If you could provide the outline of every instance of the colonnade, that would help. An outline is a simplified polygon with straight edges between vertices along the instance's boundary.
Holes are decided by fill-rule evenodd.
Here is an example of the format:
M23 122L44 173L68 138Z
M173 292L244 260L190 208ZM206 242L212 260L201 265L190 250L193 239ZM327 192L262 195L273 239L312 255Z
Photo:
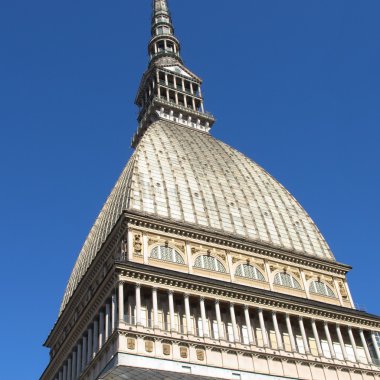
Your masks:
M375 332L335 323L249 306L245 304L223 301L185 293L134 284L119 282L113 295L100 310L96 317L88 327L56 376L54 380L76 380L106 343L112 333L117 327L122 328L126 325L138 326L173 332L179 334L266 348L281 351L287 351L299 354L310 355L360 363L380 365L380 351Z
M143 289L139 284L129 285L125 289L125 284L121 282L118 286L119 301L118 318L131 325L137 325L207 338L229 341L304 354L367 364L379 363L380 357L380 352L374 331L355 328L351 326L330 322L251 307L237 303L229 303L179 292L165 291L147 287Z

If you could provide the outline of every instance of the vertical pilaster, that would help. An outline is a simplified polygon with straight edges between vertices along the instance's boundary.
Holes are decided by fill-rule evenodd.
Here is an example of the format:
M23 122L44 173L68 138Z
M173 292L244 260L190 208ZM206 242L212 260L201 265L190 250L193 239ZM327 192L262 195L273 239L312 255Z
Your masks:
M244 308L245 321L247 329L249 342L250 344L254 344L255 343L252 331L249 309L248 305L245 305Z
M295 339L292 327L291 320L289 314L286 314L286 322L288 333L290 340L291 348L293 352L297 352L297 348Z
M263 341L264 347L269 347L269 343L268 334L266 329L264 317L262 308L258 309L259 321L262 334Z
M77 353L74 351L72 355L72 367L71 376L71 380L75 380L77 378L76 374L77 368Z
M63 380L67 380L67 365L66 363L63 367Z
M341 330L339 325L336 325L336 330L338 338L341 348L344 360L348 361L348 357L346 349L344 342L344 341Z
M66 376L67 380L71 380L72 366L72 360L70 356L67 362L67 374Z
M305 349L306 354L310 354L310 350L306 333L304 325L304 322L302 317L299 317L299 325L303 341Z
M193 263L191 249L191 247L188 241L187 243L186 241L185 246L186 252L188 264L188 270L190 274L193 273Z
M275 333L277 342L277 346L279 350L283 350L284 348L282 337L280 331L278 324L277 316L276 312L272 312L272 316L273 324L275 329Z
M364 333L362 329L360 329L359 332L360 338L365 352L368 363L369 364L373 363L372 362L372 359L368 348L367 341L366 341Z
M112 334L113 332L116 328L116 310L117 306L116 299L116 294L113 293L112 295L111 306L111 330Z
M353 349L356 362L360 362L356 344L352 329L351 327L348 327L348 332L351 344Z
M100 311L99 316L99 334L98 347L100 351L103 346L105 337L105 325L104 312L102 311Z
M159 326L158 315L158 301L157 288L152 287L152 297L153 315L153 327L157 329L157 328L161 327Z
M122 281L121 280L118 284L118 318L119 324L122 322L124 322L124 282Z
M136 284L135 288L135 292L136 310L136 323L137 325L141 325L141 286L140 284Z
M81 359L82 357L82 347L80 343L78 343L77 347L77 351L76 368L76 377L79 378L82 368L82 363Z
M273 282L271 276L271 272L269 263L266 260L265 263L265 267L269 283L270 289L272 292L273 290Z
M201 317L202 321L203 333L204 337L209 337L209 331L207 322L205 305L205 301L204 297L201 297L200 300L200 305Z
M216 318L217 322L219 339L225 339L222 322L220 309L220 305L219 300L215 300L215 310Z
M93 338L92 330L90 327L87 332L88 336L87 337L87 363L89 364L92 360L92 336Z
M83 337L82 342L82 350L81 367L81 371L83 371L85 369L87 362L86 350L87 346L87 339L84 335Z
M105 332L105 337L104 341L105 343L108 339L110 334L111 324L111 307L109 303L106 303L106 307L105 322L105 328L104 326Z
M58 376L58 380L63 380L63 370L62 368L59 372Z
M310 294L308 285L306 279L305 274L302 270L301 272L301 277L303 285L305 290L306 296L309 300L310 297Z
M319 356L323 356L323 352L322 348L318 331L316 324L316 322L313 318L311 321L311 322L314 338L315 339L318 353Z
M93 350L92 348L93 357L95 357L98 352L99 348L99 324L98 320L94 320L93 329Z
M144 264L148 264L149 262L148 242L148 235L147 237L144 233L143 238L143 256Z
M376 354L378 360L380 360L380 351L377 341L375 332L371 332L371 337L372 341Z
M239 336L239 332L238 327L236 322L236 318L234 305L231 301L230 306L230 313L231 321L233 329L234 338L235 342L239 341L240 340Z
M187 328L187 332L188 334L192 334L194 333L193 328L191 321L190 306L189 298L189 294L185 293L184 296L185 312Z
M324 328L326 336L327 339L330 352L332 358L336 358L336 356L333 344L331 337L330 330L329 332L329 327L327 322L324 322Z
M172 331L176 331L175 319L174 302L174 298L173 291L169 289L168 294L169 313L170 319L170 330Z

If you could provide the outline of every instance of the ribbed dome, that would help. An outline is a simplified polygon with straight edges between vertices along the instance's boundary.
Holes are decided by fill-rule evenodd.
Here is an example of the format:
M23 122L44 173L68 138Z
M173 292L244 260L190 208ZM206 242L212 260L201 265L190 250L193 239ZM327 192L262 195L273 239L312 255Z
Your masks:
M149 127L122 173L91 230L80 253L69 280L61 306L62 311L114 225L124 210L134 210L169 220L186 223L231 235L236 235L284 249L329 260L335 260L326 242L316 226L306 212L286 189L257 164L236 150L207 134L169 122L159 121Z

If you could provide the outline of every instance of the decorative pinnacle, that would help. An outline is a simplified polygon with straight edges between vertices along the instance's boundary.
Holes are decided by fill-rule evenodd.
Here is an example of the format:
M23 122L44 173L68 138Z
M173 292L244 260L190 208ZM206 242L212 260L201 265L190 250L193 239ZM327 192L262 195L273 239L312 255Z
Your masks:
M180 61L179 55L180 49L180 44L174 35L174 30L170 13L167 2L166 0L153 0L152 27L151 33L152 37L149 46L149 54L152 62L153 61L158 58L168 56L173 57Z

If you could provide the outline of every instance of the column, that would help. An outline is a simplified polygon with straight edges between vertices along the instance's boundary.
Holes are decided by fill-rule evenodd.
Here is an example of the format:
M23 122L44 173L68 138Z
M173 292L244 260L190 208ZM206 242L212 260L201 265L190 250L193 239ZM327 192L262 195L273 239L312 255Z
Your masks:
M61 369L58 376L58 380L63 380L63 370Z
M124 321L124 284L121 280L118 284L118 319L119 323Z
M289 314L286 314L286 322L289 338L290 338L291 348L293 352L297 352L297 348L296 343L294 336L293 331Z
M336 330L338 338L341 348L344 360L348 361L348 357L346 349L343 338L340 327L339 325L336 325Z
M93 357L95 357L99 349L99 322L96 320L94 320L93 331L93 350L92 348Z
M203 333L204 337L209 337L209 331L207 323L206 315L205 302L204 297L201 297L200 300L200 307L203 330Z
M102 310L99 314L99 335L98 344L99 352L103 346L104 342L105 334L104 330L105 326L104 313Z
M157 288L152 288L152 297L153 315L153 327L155 328L159 328L158 313L158 303Z
M185 310L187 329L187 333L190 334L194 334L193 327L191 322L190 305L189 298L189 294L185 294L184 297Z
M237 326L235 313L234 304L232 303L230 303L230 311L231 321L233 329L234 337L235 342L236 342L240 341L239 336L238 326Z
M367 341L366 341L364 333L362 329L361 330L360 328L359 333L361 340L366 356L369 365L370 364L372 363L372 359L368 348Z
M63 380L67 380L67 365L66 363L63 367Z
M336 358L336 356L333 344L331 337L330 331L329 330L328 323L326 322L324 322L324 328L328 343L329 348L331 355L332 358Z
M276 312L272 312L272 316L273 324L275 329L275 333L276 337L278 350L283 350L284 348L281 334L279 329L277 317Z
M305 329L302 317L299 317L299 324L302 337L305 349L306 354L310 354L310 350L309 346Z
M135 289L136 311L136 323L137 325L141 325L141 286L140 284L136 284Z
M265 322L262 309L259 309L258 311L260 326L262 334L264 347L269 347L268 335L267 332L265 324Z
M323 356L323 352L319 336L318 330L316 324L316 322L313 318L311 321L313 333L316 343L317 349L319 356Z
M70 356L67 363L67 380L71 380L72 366L72 361Z
M111 309L111 332L112 334L116 327L116 295L114 294L112 294Z
M249 309L248 305L245 305L244 308L245 321L248 333L249 343L251 344L255 344L254 339L252 331L251 321L250 318Z
M359 361L359 356L357 350L356 344L352 329L351 327L348 327L348 332L351 344L354 352L355 359L358 363Z
M175 321L174 302L174 297L173 292L174 291L170 290L168 292L169 314L170 318L170 330L172 331L176 331Z
M82 340L82 349L81 366L81 371L83 371L86 366L87 363L86 358L87 360L86 356L87 338L84 336Z
M106 306L105 323L105 328L104 326L105 332L104 342L106 342L108 340L110 332L111 320L111 308L110 304L107 303Z
M90 363L92 360L92 351L93 353L92 346L92 330L90 327L88 330L87 347L87 363Z
M76 369L77 365L77 357L76 352L73 352L72 357L72 365L71 380L75 380L77 378L76 374L77 368Z
M81 372L81 356L82 352L81 345L80 342L77 346L77 351L76 368L76 376L78 379Z
M219 300L215 300L215 311L217 322L218 327L218 331L219 339L225 339L222 322L220 309L220 305Z
M376 354L378 360L380 360L380 351L377 341L375 332L371 332L371 337L372 341Z

